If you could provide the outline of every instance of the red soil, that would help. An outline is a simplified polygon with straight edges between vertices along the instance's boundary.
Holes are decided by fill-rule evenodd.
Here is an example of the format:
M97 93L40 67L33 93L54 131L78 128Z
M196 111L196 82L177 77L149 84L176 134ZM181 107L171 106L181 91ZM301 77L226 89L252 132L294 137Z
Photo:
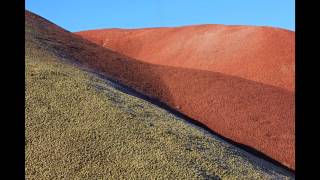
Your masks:
M49 37L39 39L51 51L57 52L67 58L75 61L84 66L93 68L143 93L157 98L190 117L199 121L207 126L214 131L225 137L254 148L287 166L292 169L295 169L295 119L294 93L285 89L237 77L215 72L195 69L191 69L150 64L117 53L92 43L78 36L62 30L57 26L42 20L37 16L26 12L26 20L41 32L36 34L45 34Z
M281 29L266 27L244 26L204 25L171 28L154 28L130 30L120 29L115 29L97 30L78 32L77 34L85 38L98 44L134 58L150 63L170 66L181 67L218 72L241 77L294 91L295 55L295 33L291 31Z

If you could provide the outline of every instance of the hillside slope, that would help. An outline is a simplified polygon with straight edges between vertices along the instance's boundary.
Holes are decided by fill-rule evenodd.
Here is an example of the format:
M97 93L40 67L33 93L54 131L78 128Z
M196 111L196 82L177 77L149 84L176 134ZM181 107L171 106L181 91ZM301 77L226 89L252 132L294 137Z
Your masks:
M220 72L284 88L294 92L295 54L295 33L291 31L276 28L252 26L236 26L214 25L196 25L194 26L188 26L168 28L127 29L112 29L84 31L75 33L89 40L105 47L146 62L156 64Z
M26 11L26 52L25 56L26 66L26 107L25 111L26 117L25 127L26 131L25 147L26 161L26 179L103 179L107 178L116 179L209 179L292 179L293 176L280 169L265 162L257 159L177 117L145 101L117 90L112 86L120 86L87 71L71 64L68 55L67 47L53 37L36 28L36 24L40 25L44 20ZM59 52L49 48L52 43L61 48ZM51 27L41 26L45 29Z
M236 142L252 147L285 165L290 168L294 169L295 160L294 135L294 129L295 125L294 116L294 94L290 91L256 82L215 72L197 70L155 65L142 62L119 54L87 41L76 35L70 33L37 16L27 13L27 24L36 30L30 33L46 48L62 57L66 58L78 65L94 69L106 75L111 78L165 103L194 119L202 123L219 134ZM43 36L36 36L40 34Z

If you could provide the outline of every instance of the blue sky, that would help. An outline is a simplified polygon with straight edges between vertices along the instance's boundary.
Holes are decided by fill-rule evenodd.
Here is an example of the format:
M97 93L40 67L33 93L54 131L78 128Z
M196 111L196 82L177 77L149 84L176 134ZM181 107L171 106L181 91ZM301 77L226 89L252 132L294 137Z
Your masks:
M179 26L197 24L216 24L239 25L253 25L278 27L295 31L295 0L26 0L26 9L31 11L39 15L72 32L91 29L112 28L131 28Z

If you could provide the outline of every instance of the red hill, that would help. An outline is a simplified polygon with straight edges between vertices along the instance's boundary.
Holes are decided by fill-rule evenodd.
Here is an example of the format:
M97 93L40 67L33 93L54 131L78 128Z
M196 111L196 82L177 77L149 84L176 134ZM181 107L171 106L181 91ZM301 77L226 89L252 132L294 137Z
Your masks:
M85 31L76 33L89 40L103 46L137 59L154 64L166 65L180 67L220 72L267 84L284 88L294 92L295 54L295 33L291 31L268 27L244 26L204 25L198 25L196 26L190 26L170 28L125 29L112 29Z

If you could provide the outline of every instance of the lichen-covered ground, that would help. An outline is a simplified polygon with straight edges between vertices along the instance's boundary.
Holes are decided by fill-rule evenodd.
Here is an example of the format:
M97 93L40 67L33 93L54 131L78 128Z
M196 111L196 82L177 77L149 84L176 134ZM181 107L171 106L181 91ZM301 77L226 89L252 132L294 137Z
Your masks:
M26 27L26 47L25 62L26 88L25 153L26 157L25 161L26 179L288 179L293 178L280 171L262 165L249 157L241 151L198 128L154 105L141 99L128 95L115 89L106 81L86 71L66 63L67 59L64 59L37 42L30 27Z

